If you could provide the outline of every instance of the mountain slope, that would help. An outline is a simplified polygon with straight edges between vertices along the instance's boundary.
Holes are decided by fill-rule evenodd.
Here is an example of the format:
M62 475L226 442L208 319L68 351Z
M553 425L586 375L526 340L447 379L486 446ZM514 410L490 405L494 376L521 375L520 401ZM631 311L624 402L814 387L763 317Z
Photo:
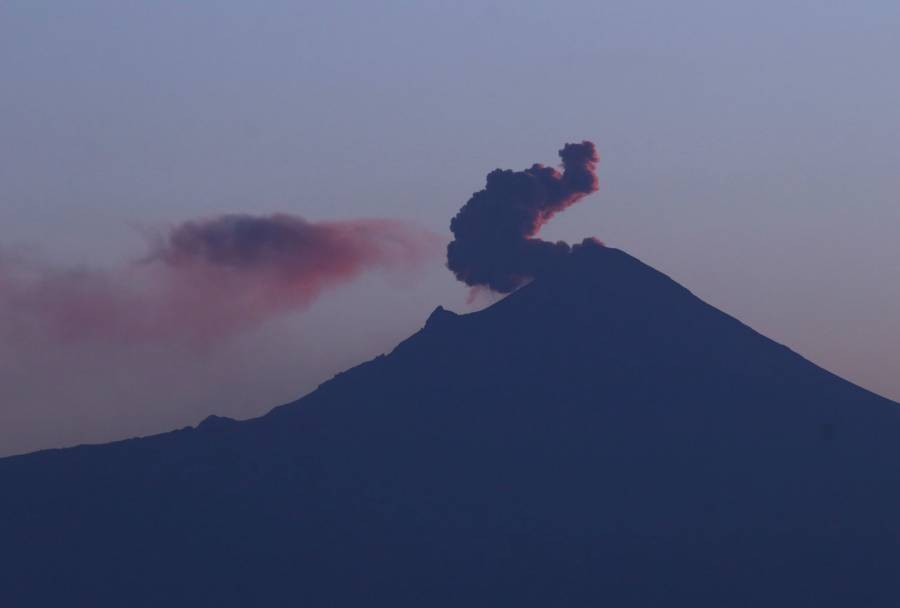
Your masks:
M11 605L172 606L210 605L321 606L598 606L887 606L900 604L896 570L900 563L900 410L897 405L842 380L697 299L675 282L616 249L581 246L565 265L483 311L461 317L438 308L423 329L388 354L339 375L304 398L245 423L213 417L195 428L112 444L43 452L0 460L0 532L11 557L1 570L0 595L9 593Z

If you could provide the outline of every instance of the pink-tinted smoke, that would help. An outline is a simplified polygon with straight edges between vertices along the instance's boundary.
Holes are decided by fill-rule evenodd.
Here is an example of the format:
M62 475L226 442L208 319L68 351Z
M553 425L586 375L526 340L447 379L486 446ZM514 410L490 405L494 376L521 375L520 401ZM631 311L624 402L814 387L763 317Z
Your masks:
M411 272L441 247L436 236L407 222L373 219L313 223L293 215L279 214L270 216L227 215L179 224L159 235L149 253L142 261L113 270L50 267L12 256L0 256L0 330L9 338L38 331L63 340L127 341L177 338L207 343L262 323L269 318L308 307L322 292L371 271Z

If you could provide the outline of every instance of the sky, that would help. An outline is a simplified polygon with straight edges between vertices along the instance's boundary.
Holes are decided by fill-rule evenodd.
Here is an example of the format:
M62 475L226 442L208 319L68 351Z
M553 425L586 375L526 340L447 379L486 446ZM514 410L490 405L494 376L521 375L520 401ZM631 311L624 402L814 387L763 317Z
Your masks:
M900 4L884 0L847 2L767 0L752 3L635 1L326 2L174 0L4 0L0 10L0 254L43 267L122 273L147 254L148 237L187 221L229 214L290 214L315 222L352 222L362 217L405 220L447 242L450 220L493 169L556 163L563 143L593 140L599 155L599 191L550 221L540 238L575 242L591 235L665 272L707 301L839 375L898 401L900 397L900 81L895 76L900 47ZM437 304L463 313L497 299L456 282L441 255L426 255L414 269L377 269L324 289L310 303L205 344L169 338L118 342L33 335L0 343L0 455L149 434L196 423L212 413L246 419L302 395L335 373L387 350L419 328Z

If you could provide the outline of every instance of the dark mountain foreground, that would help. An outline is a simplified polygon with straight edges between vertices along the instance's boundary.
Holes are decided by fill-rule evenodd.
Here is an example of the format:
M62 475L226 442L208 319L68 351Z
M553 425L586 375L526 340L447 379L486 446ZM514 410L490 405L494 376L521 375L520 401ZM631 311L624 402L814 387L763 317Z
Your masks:
M702 302L676 283L619 250L591 246L577 249L564 266L483 311L461 317L438 308L423 329L388 354L339 375L304 398L245 423L213 417L193 428L105 445L46 451L0 460L0 606L169 607L175 606L432 607L891 607L900 606L900 414L898 405L848 383Z

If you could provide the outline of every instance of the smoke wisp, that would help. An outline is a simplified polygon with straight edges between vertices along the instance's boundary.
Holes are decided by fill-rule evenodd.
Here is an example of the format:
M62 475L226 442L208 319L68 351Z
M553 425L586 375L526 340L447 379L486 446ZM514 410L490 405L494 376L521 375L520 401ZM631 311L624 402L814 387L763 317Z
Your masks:
M0 255L0 329L6 337L38 331L60 339L94 339L102 341L127 341L176 337L207 342L261 323L271 317L306 308L325 291L371 271L411 272L437 248L436 236L407 222L373 219L313 223L291 214L260 216L237 214L181 223L156 236L145 259L110 271L92 268L60 268L9 255Z

